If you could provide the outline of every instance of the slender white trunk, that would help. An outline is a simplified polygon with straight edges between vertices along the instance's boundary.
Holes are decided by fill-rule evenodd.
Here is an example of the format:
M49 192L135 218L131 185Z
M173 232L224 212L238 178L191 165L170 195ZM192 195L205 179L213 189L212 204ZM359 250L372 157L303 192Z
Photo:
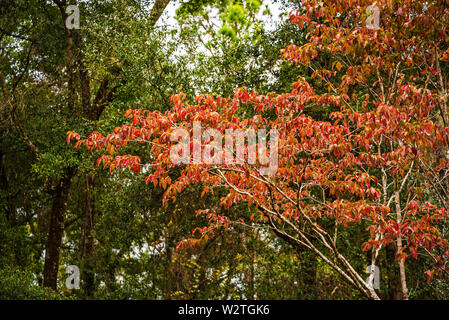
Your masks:
M400 275L401 289L402 295L402 299L407 300L409 299L408 291L407 287L405 269L404 261L401 257L399 261ZM398 187L396 183L395 193L396 213L397 223L401 223L402 222L402 218L400 202L400 197ZM401 253L402 251L402 238L400 235L397 239L397 253Z

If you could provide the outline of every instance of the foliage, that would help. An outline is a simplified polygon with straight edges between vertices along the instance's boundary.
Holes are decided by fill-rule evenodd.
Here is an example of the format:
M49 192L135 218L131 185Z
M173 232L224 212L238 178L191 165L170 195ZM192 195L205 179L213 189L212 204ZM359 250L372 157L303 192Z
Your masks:
M89 150L106 150L108 154L100 157L97 162L112 170L126 168L135 172L140 172L140 156L114 154L131 142L150 142L153 159L151 166L154 170L145 180L165 189L162 203L173 200L191 184L204 184L203 195L225 185L228 191L220 200L220 207L196 211L209 219L209 226L195 229L201 238L190 238L180 244L198 245L221 227L228 229L234 221L220 211L243 201L252 205L259 210L254 222L272 228L278 236L311 250L368 298L380 299L372 286L374 270L366 283L359 273L365 262L348 260L340 250L341 234L338 230L361 224L366 231L362 251L372 250L370 264L375 266L380 250L394 244L399 267L402 298L409 299L404 262L409 255L416 259L420 248L438 263L434 269L426 271L429 280L435 273L447 272L444 259L448 258L447 241L441 234L440 223L447 219L443 181L448 162L446 157L437 156L447 148L447 92L440 63L447 62L447 38L443 23L433 23L438 19L446 22L448 16L441 13L443 4L437 1L429 3L424 8L421 2L411 1L399 4L383 3L380 8L384 14L382 28L372 29L364 27L366 4L355 6L345 2L333 5L327 2L309 1L303 3L304 9L290 15L290 20L302 29L306 24L310 37L303 46L288 45L284 52L284 59L307 66L321 51L337 56L330 69L314 70L312 76L326 83L329 93L317 93L301 75L289 93L263 95L240 88L235 91L233 98L214 97L210 95L198 95L193 104L187 102L185 93L171 96L172 109L164 113L139 109L129 110L124 115L131 120L106 136L96 132L75 144L75 149L84 144ZM182 147L183 165L179 176L170 175L170 171L177 166L172 157L173 140L170 135L180 127L188 131L190 140L196 121L223 134L228 129L262 128L279 130L279 168L275 167L269 176L257 166L225 161L226 152L216 148L208 164L199 164L191 161L190 142L176 142ZM335 107L328 121L317 121L303 113L305 105L318 107L326 105ZM210 141L200 142L194 136L193 141L202 155L214 148ZM253 107L256 115L251 118L238 119L239 110ZM427 31L419 43L414 40L417 32L421 33L424 25ZM400 69L400 65L417 70L406 79L407 72ZM423 191L430 188L438 196L438 200L430 197ZM231 11L236 22L240 11L233 7ZM276 112L275 120L265 117L266 112ZM69 132L67 139L80 139L78 134ZM435 110L440 110L441 121L433 118ZM429 86L432 77L441 83ZM398 34L398 25L404 26ZM405 46L411 50L404 54Z
M447 133L448 17L443 2L379 1L381 29L366 29L368 1L211 0L197 1L125 1L7 0L0 5L0 299L356 299L375 298L448 299L445 273L447 230ZM260 166L172 166L166 150L151 143L171 147L168 134L175 129L170 121L189 130L195 118L206 128L255 127L280 130L279 168L272 178L257 174ZM81 268L81 291L65 289L65 266L75 264ZM81 29L66 29L64 11L69 2L80 8ZM373 293L365 284L366 266L374 262L380 267L380 288ZM74 150L65 138L76 138L96 144ZM177 8L175 19L167 19L168 7ZM99 157L111 169L112 173L95 164ZM284 14L275 18L270 10L276 5ZM135 170L116 170L121 165ZM166 162L156 165L159 156Z

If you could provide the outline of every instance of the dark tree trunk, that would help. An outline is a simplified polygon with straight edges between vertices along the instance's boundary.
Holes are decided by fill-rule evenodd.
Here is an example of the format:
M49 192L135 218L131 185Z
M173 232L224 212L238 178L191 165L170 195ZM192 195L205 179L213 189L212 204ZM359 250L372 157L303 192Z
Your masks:
M163 13L165 9L170 2L170 0L156 0L154 4L150 13L149 25L148 27L152 28L157 22Z
M397 263L396 254L397 249L395 245L392 244L385 247L386 267L385 265L386 272L388 275L388 288L386 291L385 299L392 300L403 300L402 294L401 285L399 274L399 268Z
M5 164L6 162L5 158L7 156L0 151L0 181L2 189L6 194L4 209L6 213L6 217L9 222L13 225L15 224L15 209L11 203L11 196L9 186L8 178Z
M92 198L95 176L88 174L86 176L86 204L83 225L83 230L81 242L82 273L82 277L86 294L90 297L93 293L95 289L95 276L94 267L92 259L94 247L94 238L93 234L94 222L94 209L93 196Z
M64 217L67 204L67 200L71 181L73 173L69 173L58 182L51 192L52 196L52 203L49 229L45 255L44 274L43 286L56 289L57 285L57 277L59 265L59 259L64 226Z

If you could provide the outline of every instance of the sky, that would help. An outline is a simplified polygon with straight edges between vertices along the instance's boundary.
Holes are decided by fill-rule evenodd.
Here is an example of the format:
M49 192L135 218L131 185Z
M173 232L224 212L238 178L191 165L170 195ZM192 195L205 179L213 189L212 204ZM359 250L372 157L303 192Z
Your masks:
M274 3L269 0L262 0L262 4L260 12L263 12L262 7L263 9L267 5L272 14L272 18L271 21L265 20L267 30L274 29L276 23L281 21L280 15L284 12L278 3ZM161 18L158 22L158 24L171 25L176 25L176 21L174 17L176 16L176 11L182 3L179 1L171 1L165 10Z

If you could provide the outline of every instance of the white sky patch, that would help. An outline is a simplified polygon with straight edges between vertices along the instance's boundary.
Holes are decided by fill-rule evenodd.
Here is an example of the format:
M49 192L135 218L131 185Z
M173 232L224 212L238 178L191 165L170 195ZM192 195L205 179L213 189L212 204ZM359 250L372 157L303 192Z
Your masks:
M284 11L278 3L273 3L270 1L261 1L262 3L260 10L257 17L264 21L265 26L267 30L272 30L283 20L281 16L283 15ZM177 26L177 22L175 18L176 14L176 10L180 7L181 3L176 1L174 3L173 1L169 3L161 17L156 24L159 26L168 25L173 27ZM262 14L266 7L267 6L271 13L272 17L269 18L267 15ZM217 18L219 18L217 13Z

